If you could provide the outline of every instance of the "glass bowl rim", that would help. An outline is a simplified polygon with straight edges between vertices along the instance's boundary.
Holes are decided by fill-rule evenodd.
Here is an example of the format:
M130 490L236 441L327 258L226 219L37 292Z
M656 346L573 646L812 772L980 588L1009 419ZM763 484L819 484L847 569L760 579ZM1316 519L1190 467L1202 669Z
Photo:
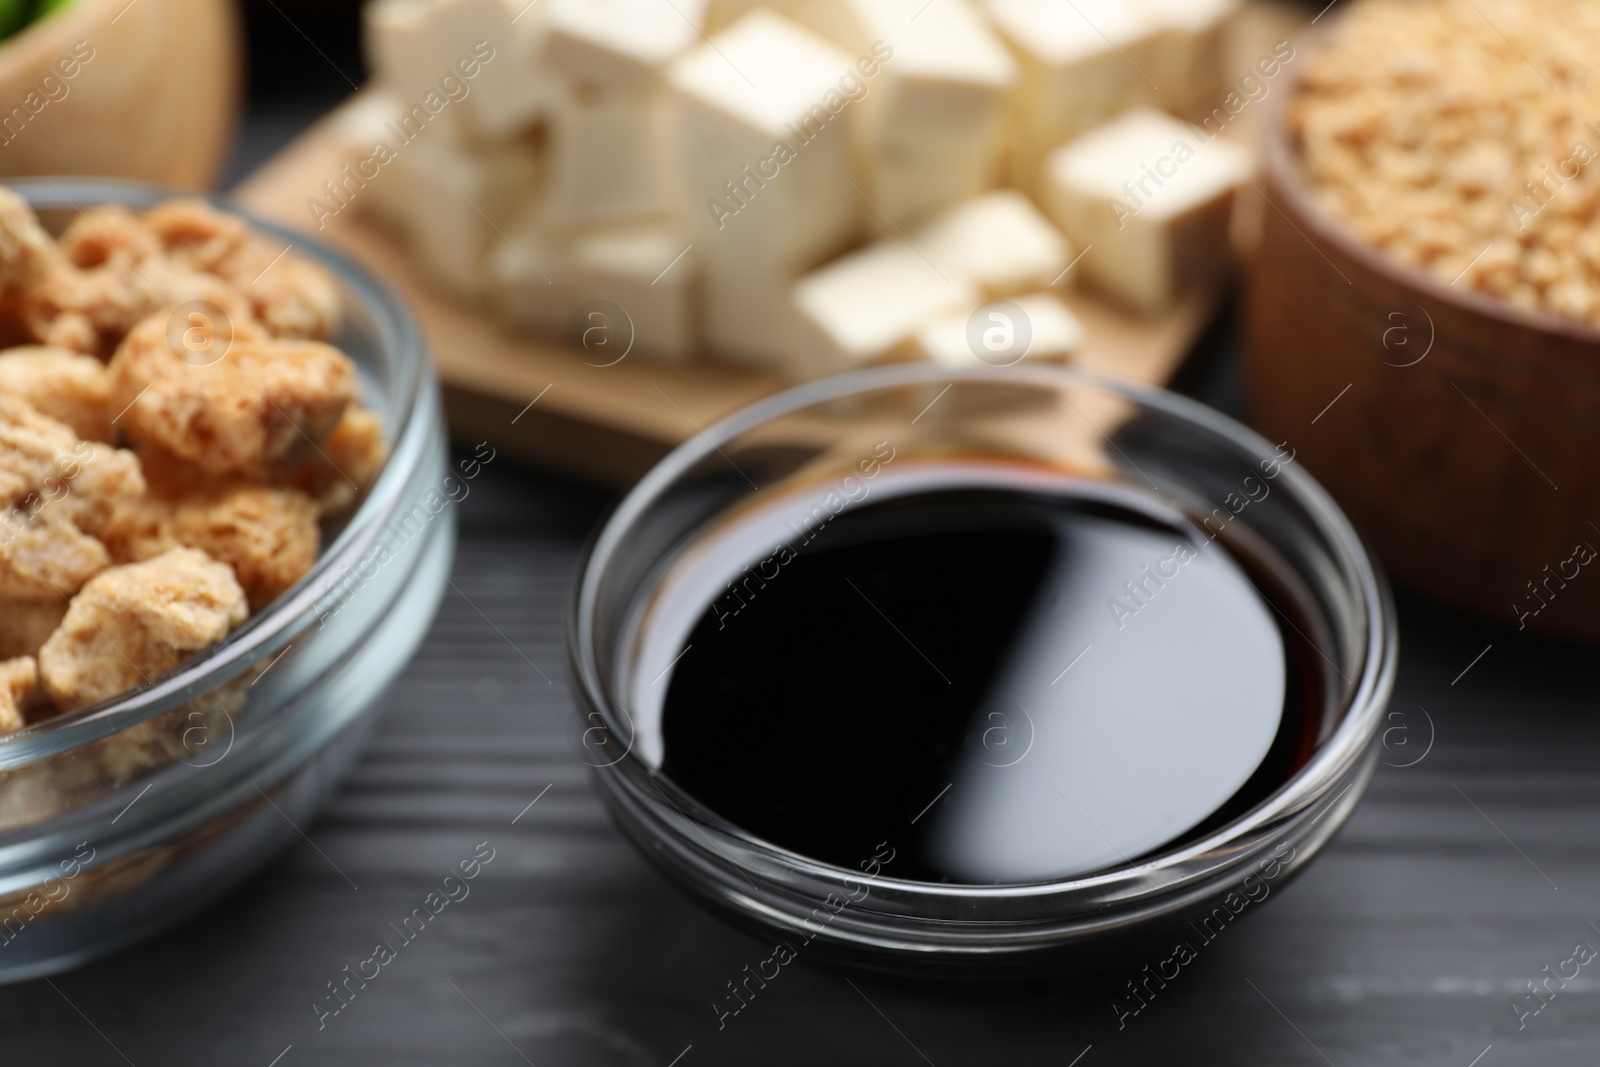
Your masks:
M751 834L716 813L645 763L632 746L612 764L593 768L600 774L621 772L688 801L692 814L664 795L678 817L740 851L826 884L844 880L923 899L992 900L1052 896L1128 885L1130 898L1143 898L1155 883L1147 882L1143 891L1130 888L1153 872L1186 867L1242 841L1280 821L1304 814L1356 767L1376 733L1394 684L1398 647L1397 621L1390 585L1353 525L1321 485L1298 465L1288 464L1280 472L1343 566L1340 576L1365 616L1360 675L1341 697L1339 722L1308 762L1262 803L1204 837L1138 861L1082 876L1015 884L943 884L862 873L820 861ZM909 362L862 369L801 383L746 406L703 428L659 461L619 502L593 533L580 558L568 614L568 657L581 703L601 712L609 728L619 720L601 681L592 634L597 590L622 539L666 488L728 441L777 418L827 402L895 387L960 382L1086 386L1118 396L1165 418L1194 425L1242 451L1264 457L1274 455L1274 446L1251 428L1199 402L1160 388L1071 365L1036 364L954 370L933 363ZM744 874L749 872L712 844L722 859ZM644 805L656 804L640 786L634 789ZM1324 808L1324 815L1336 805L1343 791ZM1193 872L1199 877L1221 863Z
M33 176L3 179L4 186L23 198L34 212L114 205L141 210L172 199L200 199L251 226L256 232L280 239L300 254L324 267L335 277L349 306L359 306L374 326L373 344L395 354L397 401L389 415L389 453L377 477L334 541L322 548L312 568L294 586L219 642L142 686L87 707L32 724L0 738L0 771L89 744L150 718L195 692L203 691L284 644L308 624L318 604L330 592L329 575L351 573L398 508L412 472L424 460L431 419L437 417L425 346L419 328L398 295L350 258L302 232L264 218L227 195L113 178Z

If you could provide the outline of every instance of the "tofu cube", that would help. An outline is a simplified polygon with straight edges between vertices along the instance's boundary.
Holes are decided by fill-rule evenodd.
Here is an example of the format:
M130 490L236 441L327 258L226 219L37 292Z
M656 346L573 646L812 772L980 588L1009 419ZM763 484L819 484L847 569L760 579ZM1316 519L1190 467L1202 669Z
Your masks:
M371 86L340 106L329 119L331 131L339 146L342 163L365 182L365 187L355 186L353 179L341 178L357 209L375 216L404 233L412 202L402 168L391 166L396 148L408 143L402 138L414 136L397 125L405 111L399 97L386 89Z
M639 91L601 88L589 83L567 83L556 93L549 145L549 185L545 226L570 233L595 226L661 216L679 207L681 197L669 118L670 97L661 88Z
M454 57L457 75L462 75L470 91L465 103L475 132L480 138L492 141L513 137L548 117L553 82L541 68L546 32L542 15L543 0L479 0L467 10L482 10L482 23L471 32L474 48ZM465 71L472 69L471 59L478 58L477 42L486 42L494 53L491 59L480 61L476 77L464 77Z
M1229 231L1235 191L1253 172L1252 156L1246 149L1157 112L1141 110L1111 121L1059 149L1047 162L1046 210L1073 242L1087 249L1080 268L1089 281L1141 313L1160 312L1190 291L1213 284L1228 271L1231 254Z
M441 287L460 298L475 298L483 293L486 280L483 267L486 251L493 242L504 242L503 226L519 203L539 187L539 162L535 155L514 145L476 154L441 142L421 138L401 148L370 188L386 190L379 199L388 213L396 215L422 269Z
M695 320L696 261L680 228L663 219L587 231L568 239L553 239L530 211L507 227L506 238L490 249L485 265L494 304L512 323L573 340L574 315L589 301L608 301L623 310L627 323L595 320L604 332L596 335L590 349L594 361L607 361L612 351L602 354L593 345L613 345L617 359L628 353L676 361L689 357L698 342Z
M658 86L669 61L702 39L707 0L537 0L547 5L545 59L551 68L574 80L607 88L641 92Z
M556 239L539 223L542 215L537 204L529 203L523 206L503 229L504 238L490 244L486 251L482 270L491 305L513 326L550 333L562 332L578 302L573 300L570 288L563 283L573 272L564 242Z
M854 119L840 85L841 77L854 72L853 58L794 24L766 11L757 11L673 63L667 75L681 102L680 140L684 180L683 203L711 277L729 277L747 271L791 280L846 246L857 233L863 203L852 182L850 125Z
M1230 72L1227 68L1230 36L1242 6L1241 0L1141 0L1157 28L1154 69L1149 73L1160 89L1159 98L1163 110L1196 121L1223 104Z
M706 10L704 32L709 35L715 35L733 25L755 10L764 9L802 25L807 25L811 22L803 16L805 8L819 0L709 0Z
M1157 27L1142 8L1121 0L986 0L989 14L1022 66L1023 75L1011 98L1012 146L1012 185L1036 194L1042 180L1041 167L1046 156L1062 143L1106 119L1132 107L1157 103L1158 91L1150 72L1155 68Z
M858 165L874 210L867 214L868 225L881 236L919 223L942 207L993 186L998 179L1004 140L1004 100L1020 78L1018 66L980 11L967 0L929 4L924 0L814 0L798 6L794 16L856 56L858 77L850 106L861 111L856 125Z
M673 62L667 75L678 99L683 209L701 266L701 322L708 343L723 356L763 366L791 363L795 335L805 327L787 298L797 277L849 245L858 233L864 204L852 178L852 115L844 92L854 60L827 42L770 12L756 11Z
M810 326L791 301L792 278L757 271L730 269L724 264L702 263L699 315L706 344L711 354L724 363L790 372L804 365L802 338L809 336Z
M882 141L865 154L863 191L870 195L872 208L866 216L870 231L877 236L885 236L917 226L950 205L998 185L1005 158L1005 127L999 115L991 122L973 124L964 142L933 136L917 140L902 136Z
M1080 320L1056 297L1047 293L1036 293L1009 300L1010 307L994 303L942 313L915 334L904 351L908 358L931 359L954 369L1010 365L1023 359L1065 361L1082 346L1085 331ZM1019 334L1026 330L1026 344L1019 343ZM995 337L993 343L985 343L985 336ZM977 327L972 326L975 315L980 319Z
M353 163L370 155L375 144L381 141L389 143L397 139L388 126L402 111L399 98L389 91L374 86L352 97L335 109L328 119L330 132L340 147L343 162Z
M432 76L428 55L433 46L428 38L437 5L436 0L371 0L362 7L362 45L367 67L372 71L374 83L404 96L410 96L419 85L425 85Z
M435 87L435 79L453 67L455 56L446 61L441 59L441 39L435 28L444 7L442 0L373 0L362 7L363 48L368 68L373 72L372 87L391 95L395 110L383 121L393 121L409 135L419 135L431 126L433 139L443 138L457 145L469 138L466 108L447 105L435 113L428 110L423 100Z
M961 276L976 286L987 298L1006 296L1052 287L1070 263L1073 251L1065 237L1024 195L1005 189L966 200L937 217L911 239L944 274Z
M882 240L848 255L801 279L793 288L793 303L808 327L799 336L788 368L799 376L818 376L901 356L899 350L931 316L977 304L980 295L976 286L961 275L944 275L916 249L900 238Z
M539 0L529 5L525 0L373 0L363 8L363 40L368 62L378 84L396 95L407 107L424 106L455 141L494 140L510 136L539 119L546 100L545 85L535 74L544 36Z
M606 300L619 306L626 314L635 349L642 354L672 361L683 361L691 355L696 345L693 301L695 270L693 251L679 229L663 223L649 223L585 233L572 243L570 250L571 273L564 283L577 299L574 307L591 300ZM625 338L619 337L606 342L623 345Z

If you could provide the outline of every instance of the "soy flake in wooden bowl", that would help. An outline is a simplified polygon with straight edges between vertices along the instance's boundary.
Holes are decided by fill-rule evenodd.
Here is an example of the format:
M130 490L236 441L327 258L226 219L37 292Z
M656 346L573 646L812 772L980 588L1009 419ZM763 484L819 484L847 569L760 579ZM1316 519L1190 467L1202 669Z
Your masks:
M1354 517L1399 584L1512 627L1600 641L1600 567L1591 566L1600 545L1600 329L1580 321L1524 309L1390 258L1320 207L1287 121L1287 106L1305 74L1303 65L1268 125L1262 190L1267 199L1260 242L1247 274L1244 323L1252 421L1275 442L1285 440ZM1307 66L1332 29L1306 44Z

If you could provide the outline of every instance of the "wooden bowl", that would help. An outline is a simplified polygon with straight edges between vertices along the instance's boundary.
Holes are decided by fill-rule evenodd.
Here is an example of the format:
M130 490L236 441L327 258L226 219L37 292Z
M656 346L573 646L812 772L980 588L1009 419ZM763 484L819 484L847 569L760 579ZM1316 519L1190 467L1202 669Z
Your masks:
M1397 582L1437 600L1513 626L1585 640L1600 640L1600 565L1590 565L1600 544L1600 329L1522 311L1485 295L1457 289L1390 259L1352 234L1315 204L1286 120L1297 76L1273 102L1276 113L1267 125L1262 190L1267 198L1259 241L1246 274L1244 325L1251 420L1273 442L1283 441L1353 516Z
M240 97L240 41L234 5L226 0L77 0L69 8L34 25L0 46L0 176L69 174L120 177L179 187L203 188L215 182L230 150Z

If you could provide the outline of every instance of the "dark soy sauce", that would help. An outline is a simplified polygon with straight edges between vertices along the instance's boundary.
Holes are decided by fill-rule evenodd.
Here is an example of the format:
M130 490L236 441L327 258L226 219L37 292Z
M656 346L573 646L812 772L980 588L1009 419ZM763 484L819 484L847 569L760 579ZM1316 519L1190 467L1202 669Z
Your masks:
M681 657L654 689L658 706L640 718L661 773L711 811L753 835L812 858L852 869L886 843L895 849L889 877L965 884L1022 884L1113 868L1221 825L1263 800L1310 758L1329 687L1309 616L1277 579L1284 568L1242 555L1234 538L1211 538L1164 502L1127 490L1062 477L1056 489L980 487L971 465L953 469L947 486L927 477L843 511L807 539L801 529L774 549L771 525L741 542L734 519L717 580L744 579L710 605L666 651Z

